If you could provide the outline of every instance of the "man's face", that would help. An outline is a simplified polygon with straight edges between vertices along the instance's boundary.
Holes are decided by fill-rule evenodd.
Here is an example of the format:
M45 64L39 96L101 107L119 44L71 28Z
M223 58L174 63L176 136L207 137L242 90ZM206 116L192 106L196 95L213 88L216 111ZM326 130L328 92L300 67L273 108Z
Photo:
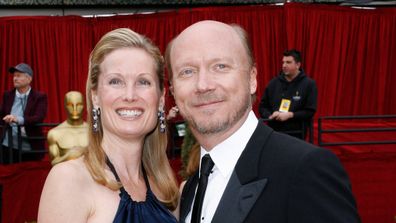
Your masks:
M237 34L230 26L216 22L210 22L206 21L193 25L181 33L173 43L171 50L171 63L173 75L172 82L172 88L175 101L183 117L189 122L191 127L199 134L204 135L220 133L225 133L239 127L244 121L251 109L251 94L255 93L257 84L256 79L256 68L249 67L247 54Z
M32 78L27 74L17 71L16 70L13 74L13 79L14 87L18 89L24 88L30 85Z
M287 76L291 76L292 77L297 74L298 74L300 66L300 63L295 61L293 57L291 56L284 56L282 60L282 69L283 73Z
M83 95L77 92L69 92L66 97L65 105L68 116L71 120L77 120L82 119L82 114L84 106L83 101Z

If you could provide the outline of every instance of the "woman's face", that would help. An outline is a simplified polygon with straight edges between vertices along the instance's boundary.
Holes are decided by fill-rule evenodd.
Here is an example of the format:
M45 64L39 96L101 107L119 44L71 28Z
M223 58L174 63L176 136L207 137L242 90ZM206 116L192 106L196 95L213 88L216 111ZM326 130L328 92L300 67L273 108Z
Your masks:
M161 92L159 86L159 81L155 71L154 60L147 52L142 49L132 47L117 49L106 56L100 66L101 72L99 76L97 91L92 91L93 106L101 108L101 120L104 136L114 136L140 139L155 128L158 118L157 114L160 107L164 106L164 96Z

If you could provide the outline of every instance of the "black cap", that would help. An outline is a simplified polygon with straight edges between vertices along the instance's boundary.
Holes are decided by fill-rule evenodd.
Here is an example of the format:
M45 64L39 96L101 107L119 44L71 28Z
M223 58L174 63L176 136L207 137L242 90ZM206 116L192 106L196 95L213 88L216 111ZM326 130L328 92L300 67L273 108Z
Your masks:
M33 72L31 68L28 64L24 63L21 63L13 67L11 67L9 68L9 72L12 74L17 71L28 74L28 75L32 77L33 76Z

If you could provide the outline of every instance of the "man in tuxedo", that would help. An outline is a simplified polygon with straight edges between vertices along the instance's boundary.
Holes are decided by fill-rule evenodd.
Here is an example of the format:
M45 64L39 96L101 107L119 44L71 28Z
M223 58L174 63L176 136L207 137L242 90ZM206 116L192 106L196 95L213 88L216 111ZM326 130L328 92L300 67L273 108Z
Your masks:
M13 75L13 81L14 87L12 90L4 92L3 99L0 111L0 124L4 127L0 134L2 137L2 161L6 164L12 162L9 158L11 153L13 162L18 161L20 150L18 150L18 130L17 126L22 125L21 130L22 142L21 149L29 151L32 150L44 150L44 141L40 140L30 140L25 137L34 137L43 136L41 128L34 125L43 122L47 111L47 94L32 89L30 85L33 77L33 72L30 66L25 63L21 63L13 67L9 68L9 72ZM42 158L44 154L26 154L23 158L23 160L37 160ZM6 130L9 125L12 130L12 139L9 139Z
M252 104L257 85L256 77L257 71L247 34L241 27L214 21L202 21L192 25L184 30L168 45L166 55L171 91L181 114L188 122L192 132L201 146L201 156L200 171L188 179L183 189L181 199L180 222L197 222L232 223L241 222L296 223L333 223L338 222L353 223L360 222L348 177L336 156L329 151L315 146L281 133L275 132L258 120L252 110Z

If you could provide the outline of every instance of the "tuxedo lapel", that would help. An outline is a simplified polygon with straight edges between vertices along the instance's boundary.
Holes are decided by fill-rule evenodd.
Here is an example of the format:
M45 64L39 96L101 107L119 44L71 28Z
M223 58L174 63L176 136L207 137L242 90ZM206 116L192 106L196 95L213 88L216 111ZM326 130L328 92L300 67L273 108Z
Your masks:
M195 190L198 183L199 178L198 175L199 175L197 170L196 172L193 176L189 178L184 186L180 200L180 223L184 223L185 219L191 208L193 199L195 195Z
M229 182L225 191L222 197L218 207L212 220L213 223L220 223L225 222L229 223L238 222L243 222L249 212L257 199L266 185L268 179L262 179L243 185L242 185L234 171Z
M269 137L273 130L267 127L259 119L259 123L237 163L230 179L228 183L218 206L212 221L214 223L220 223L224 222L231 223L244 222L244 220L247 216L264 189L268 181L268 178L259 178L260 164L260 160L265 149L265 145Z
M232 223L243 222L266 186L268 179L266 178L259 178L260 160L265 149L265 145L273 130L267 127L259 119L259 123L257 127L244 150L239 158L231 177L228 183L212 220L213 223ZM198 183L198 171L187 181L182 191L180 211L180 222L184 223L185 219L191 208L193 199L195 194L195 190Z

